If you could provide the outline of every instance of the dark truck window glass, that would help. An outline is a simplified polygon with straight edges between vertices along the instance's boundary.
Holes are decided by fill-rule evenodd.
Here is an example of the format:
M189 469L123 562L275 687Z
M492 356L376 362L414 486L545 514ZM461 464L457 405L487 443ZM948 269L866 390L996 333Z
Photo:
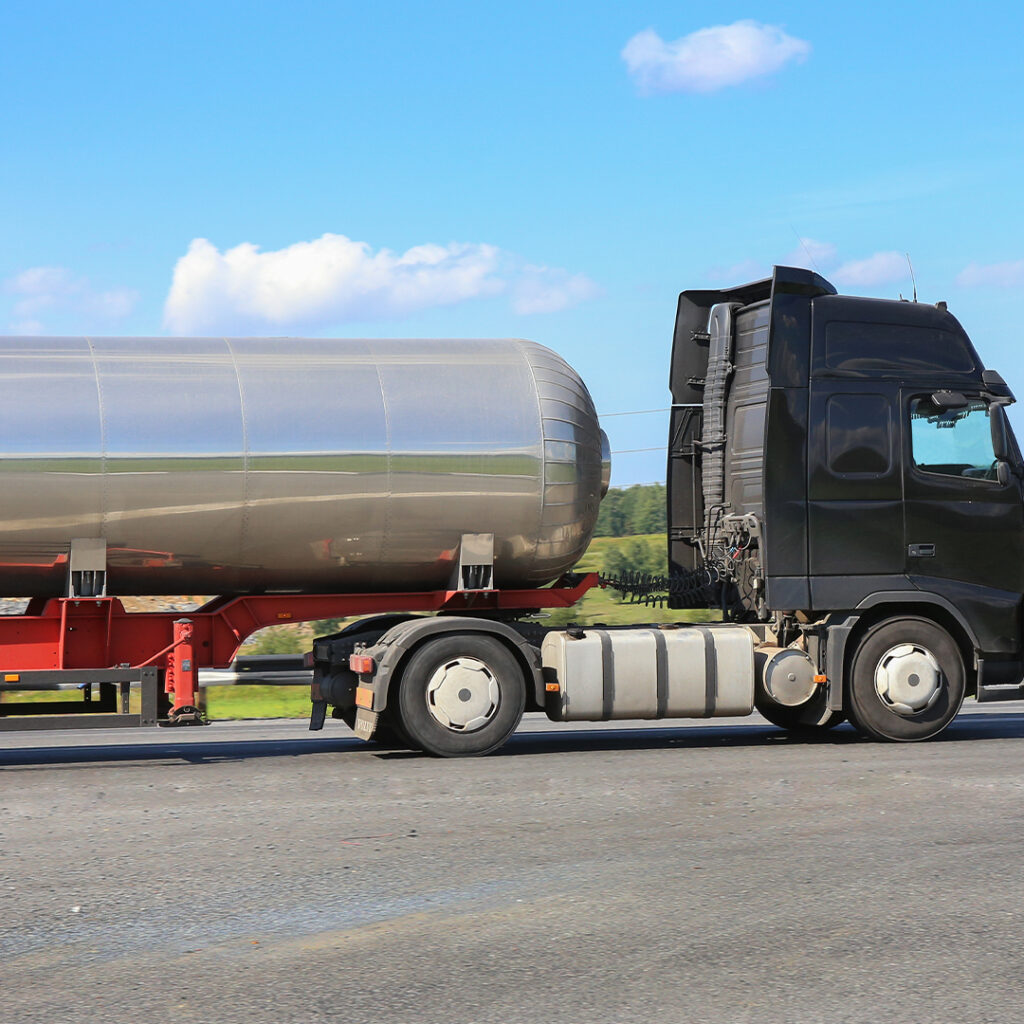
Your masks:
M871 323L832 321L825 326L825 364L828 369L852 371L898 371L902 374L937 371L968 372L974 369L973 356L964 340L951 332L937 328Z
M941 411L927 398L912 399L910 410L912 453L915 466L925 472L960 477L996 480L995 463L988 404L979 399L971 399L967 408Z
M891 462L890 423L890 403L883 395L867 394L841 394L830 397L827 406L827 437L829 470L836 475L883 475L889 472Z

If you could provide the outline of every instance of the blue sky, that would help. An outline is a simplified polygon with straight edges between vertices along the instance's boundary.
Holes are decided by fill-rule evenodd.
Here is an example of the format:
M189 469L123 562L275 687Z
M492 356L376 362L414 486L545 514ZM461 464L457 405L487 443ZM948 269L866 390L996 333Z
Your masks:
M664 408L674 303L679 289L749 281L775 262L810 259L846 291L895 297L911 290L901 253L910 251L922 300L947 299L984 355L1024 395L1018 307L1024 292L1021 186L1024 176L1023 8L1018 4L780 3L386 3L8 3L0 9L0 332L105 334L234 333L354 336L528 337L558 350L583 374L602 413ZM666 417L657 414L606 419L613 449L662 448ZM620 484L664 479L663 450L618 456L613 480Z

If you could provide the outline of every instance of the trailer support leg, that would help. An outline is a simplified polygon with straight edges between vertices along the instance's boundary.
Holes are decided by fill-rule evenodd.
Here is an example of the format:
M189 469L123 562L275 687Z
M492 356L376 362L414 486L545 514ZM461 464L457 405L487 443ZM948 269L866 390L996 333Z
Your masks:
M207 723L197 704L197 675L193 639L193 622L189 619L177 619L173 625L173 646L169 654L165 685L166 692L171 695L172 705L167 724L171 726L186 725L203 725Z

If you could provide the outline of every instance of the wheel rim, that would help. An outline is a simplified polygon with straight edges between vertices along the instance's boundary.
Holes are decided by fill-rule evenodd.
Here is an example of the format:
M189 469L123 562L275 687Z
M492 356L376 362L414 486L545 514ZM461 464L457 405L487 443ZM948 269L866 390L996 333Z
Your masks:
M891 648L880 658L874 674L874 681L877 694L888 709L904 717L913 717L927 710L938 700L944 685L943 675L936 659L928 649L918 644L904 643Z
M481 729L493 718L498 708L500 692L496 677L487 664L476 658L463 656L448 661L436 669L429 679L426 692L428 710L433 718L447 729L461 733L471 732Z

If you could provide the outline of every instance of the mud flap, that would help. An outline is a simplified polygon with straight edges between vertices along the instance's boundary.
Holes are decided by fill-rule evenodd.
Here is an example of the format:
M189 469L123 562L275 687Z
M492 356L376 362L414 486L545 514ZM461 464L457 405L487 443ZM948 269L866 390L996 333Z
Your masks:
M364 708L358 708L355 719L354 730L355 734L361 739L368 741L372 738L377 727L379 717L379 713L368 710Z

